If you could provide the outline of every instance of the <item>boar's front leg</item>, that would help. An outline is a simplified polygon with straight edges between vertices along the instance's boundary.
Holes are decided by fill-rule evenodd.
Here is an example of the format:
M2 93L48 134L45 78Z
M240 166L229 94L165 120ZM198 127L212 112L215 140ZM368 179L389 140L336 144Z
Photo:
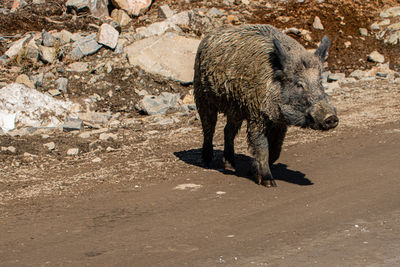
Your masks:
M248 121L247 128L247 132L248 142L249 148L252 154L255 159L255 163L257 168L257 183L268 187L276 187L276 184L271 173L269 165L269 149L268 140L263 123L258 123L255 121Z

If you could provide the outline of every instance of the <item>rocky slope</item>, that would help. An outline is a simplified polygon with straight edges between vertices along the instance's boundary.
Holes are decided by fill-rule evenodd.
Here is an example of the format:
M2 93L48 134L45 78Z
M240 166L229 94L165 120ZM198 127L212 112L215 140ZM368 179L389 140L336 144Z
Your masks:
M325 76L326 91L331 94L342 116L341 123L344 127L364 126L389 120L399 115L397 85L400 81L399 41L400 35L400 8L396 8L396 1L333 1L247 1L243 0L205 1L155 1L145 8L139 8L139 14L132 13L127 7L117 8L117 1L93 1L99 4L94 8L84 1L62 1L18 0L0 2L0 147L0 183L1 199L5 200L17 196L22 198L45 190L64 189L85 179L100 181L106 176L113 176L112 182L149 179L156 173L159 179L166 179L188 168L176 164L177 158L171 154L175 147L200 147L197 138L201 136L193 99L191 82L193 59L198 43L202 36L215 27L248 23L267 23L278 27L310 49L315 48L324 34L332 39ZM294 136L314 139L317 135L294 130L287 142L296 142ZM61 107L59 112L43 108L43 103L54 103ZM108 167L107 171L100 169L94 173L100 163ZM55 177L48 181L49 172ZM28 177L25 181L15 177ZM163 171L170 163L170 170ZM74 7L70 2L79 2ZM34 174L36 181L29 178ZM11 85L16 82L23 85Z

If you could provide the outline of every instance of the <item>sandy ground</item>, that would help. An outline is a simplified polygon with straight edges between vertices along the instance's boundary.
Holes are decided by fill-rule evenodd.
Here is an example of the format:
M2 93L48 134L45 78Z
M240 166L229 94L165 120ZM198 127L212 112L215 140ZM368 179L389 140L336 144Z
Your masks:
M236 141L239 166L237 173L229 175L218 169L223 148L222 137L223 118L219 123L215 142L216 169L203 169L200 160L201 132L199 121L188 119L173 127L162 128L145 123L116 131L122 140L103 144L116 147L114 151L87 152L77 158L65 157L61 151L58 155L42 154L30 159L18 154L3 158L1 175L0 258L3 266L83 266L128 266L211 266L219 264L246 266L311 266L393 266L400 263L399 191L400 125L398 88L396 84L385 82L345 85L331 96L338 109L341 122L335 131L321 132L291 128L287 138L282 156L273 171L278 183L276 190L256 185L249 174L250 158L247 152L244 130ZM76 142L90 142L73 136L61 137L56 134L49 139ZM35 137L26 137L26 142L37 146L49 140ZM174 188L183 184L193 184L183 190ZM101 163L92 163L93 156L102 158Z
M207 170L192 166L193 171L185 173L160 184L139 188L105 184L76 197L54 198L50 200L36 199L29 203L17 205L0 218L0 258L3 266L213 266L220 265L233 266L394 266L400 264L400 204L399 190L400 122L391 123L372 127L367 131L351 130L310 143L294 145L287 149L273 172L278 181L277 189L269 189L257 185L246 176L249 163L247 156L241 155L238 175L226 175L217 170Z

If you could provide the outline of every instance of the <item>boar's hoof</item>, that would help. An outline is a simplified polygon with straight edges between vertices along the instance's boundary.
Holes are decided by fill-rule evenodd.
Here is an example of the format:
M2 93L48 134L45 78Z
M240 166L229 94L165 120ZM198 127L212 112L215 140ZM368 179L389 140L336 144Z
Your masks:
M224 170L227 172L235 172L235 165L233 162L233 164L229 162L229 161L224 158L222 160L224 164Z
M277 185L274 179L262 179L262 178L259 174L258 179L258 183L264 186L269 188L272 187L277 187Z
M338 124L339 120L337 116L335 115L328 115L324 120L325 127L326 129L330 129L335 128Z

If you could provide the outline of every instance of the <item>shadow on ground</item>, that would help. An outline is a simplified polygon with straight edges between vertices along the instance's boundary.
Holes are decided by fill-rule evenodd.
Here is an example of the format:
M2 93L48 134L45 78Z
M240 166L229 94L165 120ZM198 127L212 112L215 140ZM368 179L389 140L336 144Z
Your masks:
M223 151L219 150L214 150L214 160L212 165L210 168L218 171L225 174L231 175L235 175L239 177L248 179L255 182L255 176L253 172L253 159L247 155L241 154L237 154L235 155L237 167L235 172L230 171L226 171L223 166L224 166L222 161ZM275 180L279 180L303 186L311 185L314 183L306 177L304 173L297 171L292 170L287 168L288 166L284 164L279 163L273 165L271 169L273 175ZM184 162L188 164L194 165L199 167L206 168L202 162L201 157L201 149L191 149L177 152L174 152L174 155Z

